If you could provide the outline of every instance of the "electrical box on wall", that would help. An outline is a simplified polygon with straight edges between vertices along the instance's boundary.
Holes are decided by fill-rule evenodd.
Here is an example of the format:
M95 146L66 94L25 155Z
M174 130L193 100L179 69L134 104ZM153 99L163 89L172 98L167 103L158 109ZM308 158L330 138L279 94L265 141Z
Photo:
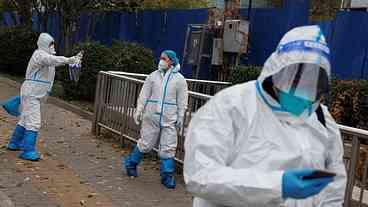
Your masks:
M225 22L224 29L223 42L224 52L239 53L245 53L248 45L249 26L249 22L244 20L228 20L226 21Z
M368 8L368 0L351 0L350 3L350 8Z
M202 35L201 31L194 31L190 33L189 41L187 51L186 51L187 53L186 64L196 64L199 54L200 50L200 46L201 36Z
M214 38L213 42L212 57L211 64L214 65L222 65L223 63L223 39L221 38Z

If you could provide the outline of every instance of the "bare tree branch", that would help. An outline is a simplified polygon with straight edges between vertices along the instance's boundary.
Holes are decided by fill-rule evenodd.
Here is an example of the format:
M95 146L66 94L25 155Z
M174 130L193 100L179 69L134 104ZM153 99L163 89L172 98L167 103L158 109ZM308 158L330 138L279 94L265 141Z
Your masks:
M18 5L16 1L14 0L9 1L11 2L16 9L18 9Z

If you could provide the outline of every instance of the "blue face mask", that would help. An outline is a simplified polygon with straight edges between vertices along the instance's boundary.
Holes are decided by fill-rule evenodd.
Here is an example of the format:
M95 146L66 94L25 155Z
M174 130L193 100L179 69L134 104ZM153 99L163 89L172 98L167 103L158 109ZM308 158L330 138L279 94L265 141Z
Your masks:
M281 107L288 112L296 116L300 116L305 110L311 111L311 110L313 103L313 102L284 92L282 91L278 91L278 96Z

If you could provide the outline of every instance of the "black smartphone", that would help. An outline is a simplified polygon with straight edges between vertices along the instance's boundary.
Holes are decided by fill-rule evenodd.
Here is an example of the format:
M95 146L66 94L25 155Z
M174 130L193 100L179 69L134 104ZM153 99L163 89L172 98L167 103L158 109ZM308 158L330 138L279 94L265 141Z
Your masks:
M336 173L335 173L321 170L318 170L314 171L311 175L305 176L304 175L303 179L315 179L319 178L334 177L336 176Z

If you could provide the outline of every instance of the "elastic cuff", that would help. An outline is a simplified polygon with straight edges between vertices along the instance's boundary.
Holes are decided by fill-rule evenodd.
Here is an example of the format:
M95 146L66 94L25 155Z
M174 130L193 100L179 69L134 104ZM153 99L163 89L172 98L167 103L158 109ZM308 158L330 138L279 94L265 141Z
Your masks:
M272 173L271 173L270 177L275 183L275 189L277 189L276 193L279 195L280 201L285 201L282 196L282 181L284 173L284 171L276 171Z

